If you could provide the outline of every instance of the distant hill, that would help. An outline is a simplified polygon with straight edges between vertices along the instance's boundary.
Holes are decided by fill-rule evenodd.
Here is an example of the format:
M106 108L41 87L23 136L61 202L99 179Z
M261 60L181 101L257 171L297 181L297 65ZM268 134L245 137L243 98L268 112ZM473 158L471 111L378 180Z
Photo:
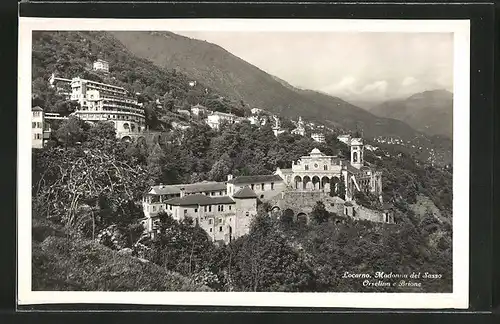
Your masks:
M382 135L391 136L398 136L404 139L411 139L415 137L417 132L413 129L400 121L378 117L337 97L330 96L313 91L300 90L250 64L219 46L203 41L192 39L169 32L109 32L115 37L132 53L141 58L150 60L157 66L170 69L175 68L221 93L231 97L236 101L241 100L253 107L260 107L285 117L294 118L299 116L322 123L329 120L331 125L336 125L343 128L353 130L359 127L363 128L365 136L374 137Z
M414 128L429 135L443 135L452 138L453 104L453 94L445 90L434 90L415 94L403 100L393 100L385 102L370 109L370 112L378 116L394 118L402 121L408 124Z

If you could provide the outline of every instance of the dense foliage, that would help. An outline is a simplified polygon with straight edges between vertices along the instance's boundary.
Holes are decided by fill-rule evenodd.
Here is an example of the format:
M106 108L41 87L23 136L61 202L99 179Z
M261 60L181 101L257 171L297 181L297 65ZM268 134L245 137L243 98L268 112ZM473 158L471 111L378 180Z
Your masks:
M210 291L209 288L180 275L164 269L155 264L114 251L96 242L80 238L76 239L67 235L63 229L59 229L54 224L35 218L33 224L32 275L32 289L36 291L64 290L81 291Z

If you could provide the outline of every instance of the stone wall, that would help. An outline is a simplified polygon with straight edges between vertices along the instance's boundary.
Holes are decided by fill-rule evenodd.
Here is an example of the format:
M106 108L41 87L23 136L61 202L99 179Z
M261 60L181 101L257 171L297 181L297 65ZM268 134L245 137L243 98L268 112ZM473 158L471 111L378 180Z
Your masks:
M354 219L360 219L375 222L394 223L394 219L392 213L393 212L385 212L374 210L369 209L358 204L354 203Z
M283 212L287 209L291 209L293 211L295 218L299 213L304 213L309 217L317 201L322 201L324 204L327 211L335 213L340 216L346 216L345 207L345 201L338 197L330 197L328 193L307 191L286 191L279 194L268 202L270 203L273 211L279 211ZM348 207L350 211L347 215L352 217L355 219L360 219L375 222L383 222L394 223L393 213L389 212L385 212L368 209L353 202L352 207Z
M300 191L287 191L279 194L269 201L271 207L283 211L287 209L293 210L295 216L300 213L310 214L318 201L322 201L324 204L327 211L336 213L343 216L343 207L344 201L338 197L330 197L328 193L307 191L302 192Z

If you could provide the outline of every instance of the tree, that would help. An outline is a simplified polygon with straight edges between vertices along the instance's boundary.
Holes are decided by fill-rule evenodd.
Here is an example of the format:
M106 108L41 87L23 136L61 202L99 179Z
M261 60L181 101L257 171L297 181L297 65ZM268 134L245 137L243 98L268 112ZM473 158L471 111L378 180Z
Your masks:
M70 232L95 235L102 228L111 224L120 224L120 220L127 220L126 223L139 218L142 213L141 208L133 208L142 195L147 177L145 170L140 164L132 165L125 155L119 143L115 140L115 145L101 146L95 143L89 146L87 142L79 146L54 147L34 153L34 179L38 179L33 184L33 199L34 211L42 217L54 219L65 225ZM73 124L79 121L69 119Z
M314 207L313 208L311 215L312 220L318 224L328 221L329 217L329 213L325 208L324 203L321 201L317 201Z
M314 286L314 275L303 259L288 243L285 239L277 230L274 224L270 218L264 215L258 215L252 223L249 235L238 239L235 245L238 249L233 263L232 270L235 285L240 289L244 291L312 291Z
M188 276L194 276L195 280L201 280L200 276L207 273L209 266L209 258L214 247L206 232L198 226L192 226L192 218L187 218L179 222L175 220L168 214L162 212L159 217L157 234L151 244L151 251L148 256L150 260L166 269L178 272Z
M345 179L343 175L341 175L339 183L338 182L337 196L344 200L345 200L346 189L345 184Z
M282 214L280 218L280 219L282 223L283 224L287 226L293 223L294 212L290 209L285 209Z
M70 116L68 119L62 122L59 128L55 133L57 140L65 146L73 146L79 142L83 142L87 139L88 135L88 131L91 126L84 121L74 116Z
M208 175L209 179L213 181L224 181L227 175L231 173L232 167L232 162L228 154L225 154L221 156L221 157L212 167Z

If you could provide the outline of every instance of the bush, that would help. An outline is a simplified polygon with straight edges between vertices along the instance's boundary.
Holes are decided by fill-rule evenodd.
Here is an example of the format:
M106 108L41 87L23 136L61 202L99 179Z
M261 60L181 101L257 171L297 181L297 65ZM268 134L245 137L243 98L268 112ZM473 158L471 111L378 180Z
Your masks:
M120 291L210 291L208 287L194 283L190 280L178 274L167 271L151 263L144 263L134 257L123 255L104 246L87 240L77 240L50 236L41 243L33 245L33 256L32 261L33 277L32 285L34 290Z

